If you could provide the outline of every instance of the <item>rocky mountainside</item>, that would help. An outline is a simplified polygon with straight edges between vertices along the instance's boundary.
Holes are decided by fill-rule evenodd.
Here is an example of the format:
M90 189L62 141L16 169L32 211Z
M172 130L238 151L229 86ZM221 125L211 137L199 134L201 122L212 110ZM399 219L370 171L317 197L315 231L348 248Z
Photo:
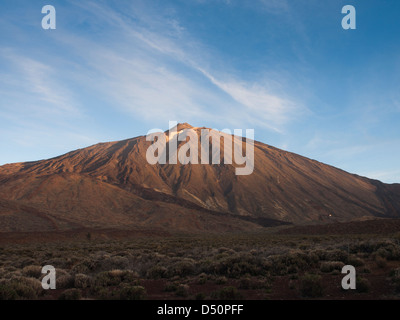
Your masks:
M400 217L400 184L391 185L355 175L322 163L254 141L254 172L249 175L236 175L235 170L239 165L225 164L223 148L225 140L221 138L220 164L149 164L146 159L146 152L152 141L146 141L146 135L122 141L101 143L48 160L4 165L0 167L0 231L30 231L63 230L87 227L100 228L104 227L129 228L151 227L185 231L213 231L254 230L265 226L286 223L300 224L329 221L347 221L367 217ZM200 135L201 128L194 128L187 124L179 124L176 130L180 133L185 129L191 129ZM245 138L234 136L234 143L245 145ZM167 144L171 143L170 132L166 130ZM178 143L178 150L187 142ZM225 135L220 132L213 135Z

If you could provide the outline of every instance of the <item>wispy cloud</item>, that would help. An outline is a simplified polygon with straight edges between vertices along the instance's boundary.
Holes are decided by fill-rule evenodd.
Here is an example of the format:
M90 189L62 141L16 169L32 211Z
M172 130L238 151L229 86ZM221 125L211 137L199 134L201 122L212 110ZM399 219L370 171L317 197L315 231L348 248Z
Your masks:
M258 126L282 133L290 121L304 112L302 105L286 94L274 90L264 83L280 82L278 78L270 79L266 76L249 80L242 79L240 70L225 62L223 57L196 39L185 27L173 11L167 13L158 11L157 7L150 8L148 2L124 2L124 8L120 4L112 6L104 2L87 1L83 2L68 1L72 7L67 10L76 13L68 28L58 27L56 33L42 33L46 40L42 51L37 51L33 54L25 52L18 46L0 49L0 56L4 65L9 66L0 70L1 118L9 121L2 131L3 135L22 147L49 146L57 144L57 139L62 140L65 145L82 146L87 142L94 142L93 133L82 125L89 115L95 115L98 101L102 104L101 108L130 116L134 122L146 127L164 125L169 120L185 121L203 125L219 123L223 126L248 127ZM81 32L82 23L90 27ZM47 52L46 48L51 48L51 53Z
M400 170L384 170L380 171L365 171L364 173L360 173L360 174L369 178L378 180L383 181L387 183L399 183L400 179Z
M267 89L257 84L251 84L243 82L227 81L224 82L216 79L215 77L206 71L199 69L212 83L229 95L242 106L243 106L249 116L254 122L270 128L279 131L281 127L295 115L299 113L300 109L299 105L295 105L293 102L283 97L269 93Z
M8 93L3 91L3 95L10 95L14 92L20 92L19 96L26 94L29 97L24 104L17 100L16 104L10 106L12 110L17 107L27 109L31 108L30 112L35 113L39 110L52 114L58 113L60 115L71 115L76 116L80 114L80 109L78 103L72 99L73 94L60 83L57 81L57 71L52 67L41 62L25 56L12 50L2 50L0 53L1 58L8 62L11 66L12 72L3 74L3 79L4 87L14 87ZM12 97L12 100L19 97Z
M287 96L273 92L255 79L251 82L242 80L236 75L233 67L222 75L209 67L219 59L213 55L213 62L207 60L211 55L206 49L186 32L176 17L157 17L156 21L145 20L146 14L141 15L128 9L123 15L112 9L91 2L86 9L90 8L90 14L96 17L106 18L106 22L115 28L114 33L119 35L118 47L113 50L98 45L92 46L82 45L86 39L74 40L69 44L78 43L77 50L83 50L90 68L95 69L101 80L96 84L110 89L111 96L125 109L149 118L155 115L185 118L189 121L194 118L210 119L219 117L231 122L241 120L280 132L288 122L303 112L305 108ZM123 54L133 48L133 54ZM223 113L229 111L229 118ZM141 16L138 23L137 16Z

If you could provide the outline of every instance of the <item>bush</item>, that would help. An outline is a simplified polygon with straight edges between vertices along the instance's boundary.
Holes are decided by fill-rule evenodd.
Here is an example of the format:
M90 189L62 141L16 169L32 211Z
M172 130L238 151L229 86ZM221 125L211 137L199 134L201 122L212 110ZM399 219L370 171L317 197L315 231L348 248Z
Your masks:
M58 299L61 300L80 300L82 296L82 295L80 290L75 288L70 288L72 289L68 289L62 292Z
M102 287L113 286L117 286L124 282L130 283L136 280L137 278L137 274L129 270L114 270L110 271L107 271L101 272L97 274L94 280L95 285L98 286Z
M357 277L356 282L356 288L357 292L361 293L365 293L369 292L370 288L370 284L368 280L365 278Z
M224 257L218 260L212 262L207 271L215 274L222 275L233 278L239 278L244 275L249 274L255 276L260 275L264 275L266 271L264 267L263 262L260 258L246 253L244 254L242 253Z
M93 286L90 291L97 299L106 300L143 300L146 296L146 292L145 288L137 284L137 283L133 285L128 283L120 283L118 286L112 287Z
M221 277L216 278L215 281L216 284L221 285L225 284L229 281L228 280L225 276L221 276Z
M72 267L72 272L77 273L83 273L85 274L96 271L99 267L97 262L93 260L90 259L86 259Z
M300 280L300 292L302 296L307 297L314 298L321 297L323 294L323 288L321 282L321 278L319 275L311 274L305 274Z
M340 261L322 261L320 267L320 271L325 273L329 273L335 270L337 270L341 271L344 265L344 263Z
M400 268L399 268L392 270L390 274L391 278L392 284L394 287L395 294L396 293L400 293Z
M350 265L354 266L355 267L360 267L364 265L365 264L363 260L355 256L350 256L348 259L347 264Z
M396 244L389 241L385 241L385 242L378 243L377 246L376 254L388 260L400 260L400 249L399 245L396 245Z
M0 285L0 300L6 300L27 299L31 300L33 299L37 299L38 295L37 294L37 289L29 283L24 281L19 281L14 279L4 283Z
M2 284L0 284L0 300L14 300L18 299L18 295L15 289L12 285L4 283Z
M197 293L195 297L195 300L205 300L206 296L204 293L200 292L201 293Z
M199 275L197 279L197 284L202 285L206 284L208 277L206 274L203 273Z
M326 260L331 261L339 261L345 263L343 264L347 264L348 257L348 253L346 251L338 249L334 249L336 250L327 251L325 256Z
M15 261L14 266L18 268L25 268L23 267L34 265L38 263L33 259L31 258L24 258L18 261Z
M168 278L168 271L166 267L156 265L152 267L147 271L146 276L148 279L153 279Z
M74 284L75 288L79 288L83 289L87 288L91 286L91 278L88 276L84 274L77 274L75 275Z
M173 282L168 282L170 283L167 283L164 289L165 292L172 292L177 290L178 288L178 284Z
M240 289L249 290L251 287L252 282L250 278L242 278L244 279L240 279L239 287Z
M56 278L56 288L58 289L62 289L73 288L74 286L74 277L68 274L60 276L58 276Z
M229 287L225 287L218 291L212 293L212 297L216 299L225 300L237 300L242 299L242 295L238 291L236 287L230 286Z
M43 274L41 272L42 268L41 266L31 265L29 266L27 266L22 269L22 274L29 277L36 278L41 278L39 277Z
M144 287L142 286L137 286L123 285L119 293L119 299L122 300L144 300L146 297L146 291Z
M261 280L252 278L244 278L240 280L239 285L239 289L248 290L255 290L260 289L267 288L269 287L269 283L267 279L265 279L265 278Z
M111 271L116 269L120 269L124 270L129 268L129 262L128 258L119 256L115 256L107 258L101 260L97 262L98 269L104 271Z
M32 288L36 296L38 296L42 295L45 291L42 286L42 285L41 281L35 278L34 278L20 277L22 278L18 278L18 281L23 284Z
M184 259L181 261L179 261L172 265L169 269L171 275L177 275L181 277L183 277L194 274L195 272L195 264L193 260L191 259Z
M30 300L39 298L38 296L42 295L44 291L39 280L34 278L20 277L15 277L10 280L4 280L0 282L0 300L30 299Z
M182 284L178 286L175 292L176 295L182 297L187 297L189 294L189 286L185 284Z
M387 266L387 262L386 258L381 257L383 256L377 255L375 257L375 261L376 265L380 268L385 268Z

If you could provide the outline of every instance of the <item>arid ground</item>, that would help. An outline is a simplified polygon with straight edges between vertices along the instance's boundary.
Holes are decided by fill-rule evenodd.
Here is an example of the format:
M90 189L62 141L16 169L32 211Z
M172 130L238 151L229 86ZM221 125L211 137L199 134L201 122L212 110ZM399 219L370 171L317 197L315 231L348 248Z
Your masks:
M36 234L22 233L2 234L0 248L0 299L148 299L152 300L177 299L233 300L240 299L400 299L400 220L378 220L320 226L288 227L275 227L258 232L197 235L173 234L151 231L83 230L73 232ZM41 284L41 267L49 264L56 268L56 290L43 290ZM357 275L356 290L342 290L342 266L350 264L356 268Z

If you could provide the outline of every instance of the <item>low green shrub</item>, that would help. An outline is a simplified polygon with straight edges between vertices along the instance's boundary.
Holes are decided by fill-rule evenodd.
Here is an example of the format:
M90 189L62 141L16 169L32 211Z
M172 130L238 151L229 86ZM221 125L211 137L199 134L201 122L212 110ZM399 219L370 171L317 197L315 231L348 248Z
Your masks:
M58 299L61 300L79 300L82 298L82 294L80 290L75 288L69 288L71 289L66 289L66 290L62 292Z
M370 282L365 278L361 277L357 277L356 280L356 291L360 293L365 293L369 292L371 285L370 287Z
M320 267L320 271L325 273L329 273L334 271L335 270L341 271L344 265L344 263L340 261L322 261Z
M211 297L215 299L224 300L239 300L243 298L241 294L236 287L230 286L229 286L221 289L212 293Z
M321 297L323 294L323 287L321 281L321 276L314 274L305 274L300 280L300 292L303 297L316 298Z

